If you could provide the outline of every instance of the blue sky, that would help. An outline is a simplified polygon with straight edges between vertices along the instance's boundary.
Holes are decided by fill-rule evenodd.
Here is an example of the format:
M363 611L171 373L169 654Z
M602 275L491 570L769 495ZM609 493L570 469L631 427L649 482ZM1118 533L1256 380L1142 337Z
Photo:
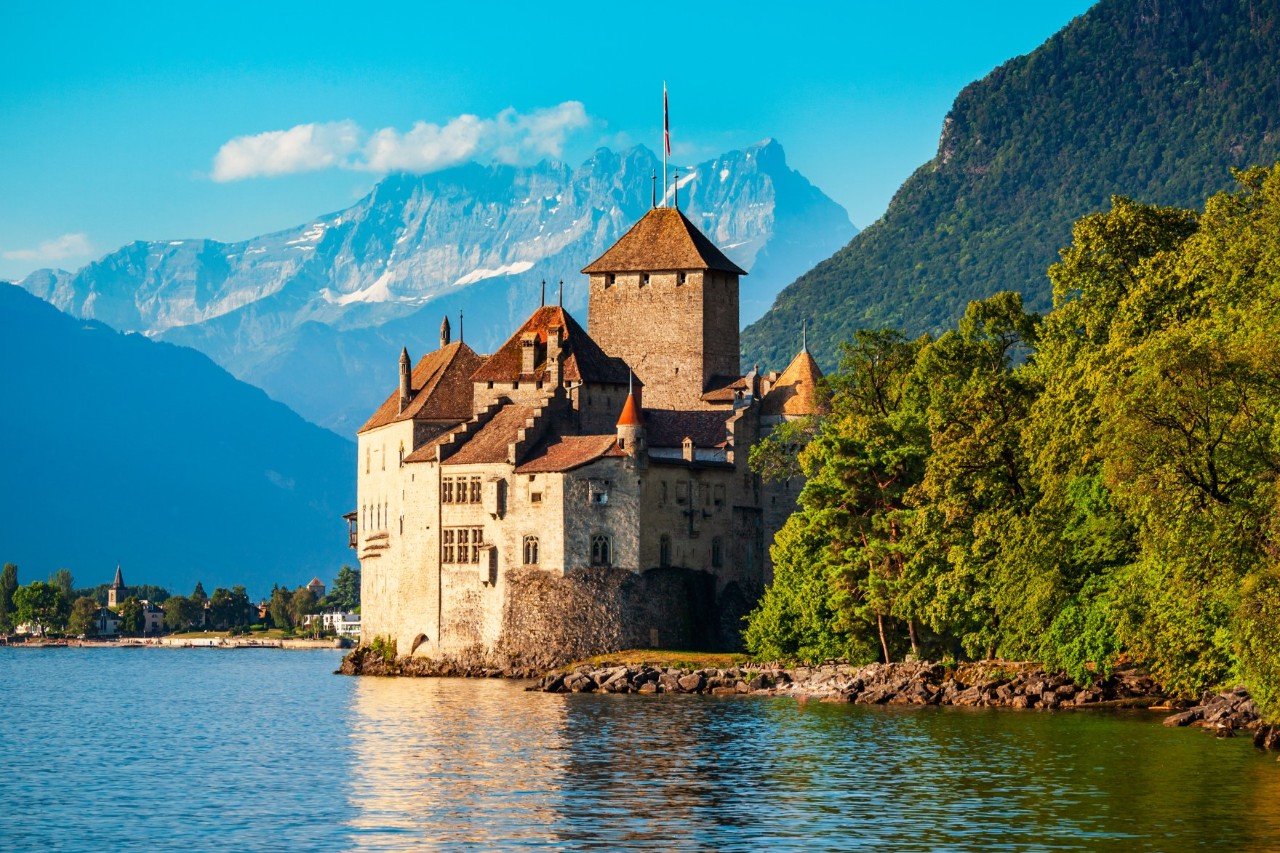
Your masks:
M17 278L41 266L77 267L132 240L204 237L233 240L288 227L353 203L389 168L429 170L467 159L523 162L554 154L576 165L596 147L642 143L660 151L662 82L670 88L674 160L685 164L771 136L782 142L791 164L848 209L860 228L878 217L903 179L934 154L943 117L960 88L1012 57L1028 52L1091 5L1083 0L796 4L382 3L370 6L231 2L167 7L8 1L0 9L5 56L0 81L0 278Z

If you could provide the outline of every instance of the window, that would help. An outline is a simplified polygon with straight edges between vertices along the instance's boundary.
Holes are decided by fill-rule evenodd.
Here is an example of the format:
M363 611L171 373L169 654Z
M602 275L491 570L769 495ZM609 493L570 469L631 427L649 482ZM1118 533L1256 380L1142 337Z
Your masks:
M453 564L478 563L483 542L483 527L459 527L457 528L443 528L442 533L442 547L441 562Z
M530 493L530 502L534 504L538 504L542 502L542 492L536 491Z
M660 492L659 499L660 505L665 505L668 499L668 485L664 480L660 484Z
M537 536L525 536L523 542L523 561L525 565L537 565L539 561L539 544Z
M481 476L472 476L470 479L470 503L480 503L482 498Z
M609 287L613 286L616 282L616 278L614 274L606 274L605 279L605 286Z
M370 473L371 453L371 448L366 447L366 474Z
M671 566L671 536L664 534L660 537L659 548L659 564L662 568Z
M604 481L592 480L589 484L589 500L592 505L599 506L607 505L609 500L609 494L608 483Z
M678 285L685 285L687 282L687 273L682 272L678 274L677 281Z
M471 539L470 562L476 564L480 562L480 553L483 540L483 529L479 527L475 527L471 529Z
M455 530L452 528L445 528L442 532L442 552L441 559L442 563L450 564L455 562L455 549L454 545L455 539Z
M714 505L717 507L722 507L725 502L725 486L722 484L718 484L714 486Z
M447 504L454 502L454 479L451 477L446 477L442 479L441 488L441 502Z
M403 468L404 462L404 455L405 457L403 441L399 446L399 466Z
M646 273L642 275L641 286L648 286L650 283L650 274Z
M705 483L700 483L698 491L699 506L704 507L710 505L710 498L709 500L710 491L709 484Z
M591 565L596 566L612 566L612 545L610 536L600 534L591 536Z
M711 562L713 568L721 568L723 565L723 556L722 541L721 537L717 536L712 538L711 549Z
M689 503L690 489L690 483L687 481L681 481L677 483L676 494L676 503L682 505Z

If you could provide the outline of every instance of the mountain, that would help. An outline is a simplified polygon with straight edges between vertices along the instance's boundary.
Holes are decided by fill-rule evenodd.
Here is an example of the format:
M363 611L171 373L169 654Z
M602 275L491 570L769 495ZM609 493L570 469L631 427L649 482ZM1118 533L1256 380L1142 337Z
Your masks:
M390 175L354 206L287 231L230 244L203 239L133 243L74 273L39 270L20 285L69 313L199 349L241 379L261 387L309 419L345 434L352 433L395 383L399 351L406 344L414 355L437 346L441 317L449 312L458 335L458 311L465 311L465 340L481 352L496 347L538 304L541 279L548 281L548 299L556 299L559 280L565 280L564 305L585 319L586 279L578 273L649 209L660 162L648 149L637 147L620 154L602 148L577 169L549 160L530 167L466 165L430 175ZM734 261L750 271L742 290L743 319L760 317L784 284L846 243L855 232L844 210L787 165L782 146L769 140L688 168L677 168L680 206Z
M746 359L782 365L791 354L792 330L808 319L810 344L826 367L836 359L838 344L859 328L894 326L914 333L937 332L954 325L969 301L1006 289L1022 291L1031 309L1048 309L1052 294L1044 271L1070 241L1073 220L1108 207L1112 193L1151 203L1196 207L1210 194L1233 185L1230 168L1275 163L1280 156L1280 0L1103 0L1031 53L1008 62L960 93L944 122L936 157L916 171L898 191L884 216L784 290L769 313L742 335Z
M355 444L307 422L260 390L237 380L193 350L114 331L102 323L73 318L13 286L0 283L0 392L5 414L0 420L0 561L17 562L24 583L39 578L67 566L83 587L109 582L119 561L130 584L156 583L184 595L201 579L206 588L243 583L255 597L269 592L271 583L304 584L315 574L328 581L343 563L352 561L341 514L355 507Z

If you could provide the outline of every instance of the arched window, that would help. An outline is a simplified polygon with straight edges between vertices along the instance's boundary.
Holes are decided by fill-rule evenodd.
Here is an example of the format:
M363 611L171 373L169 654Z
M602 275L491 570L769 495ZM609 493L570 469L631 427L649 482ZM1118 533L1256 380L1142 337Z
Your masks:
M659 565L662 567L669 567L672 563L671 536L664 534L660 537L659 548Z
M591 536L591 565L596 566L612 566L612 546L611 539L608 535L599 534Z
M539 561L539 544L537 536L525 536L523 542L523 561L525 565L537 565Z
M712 538L711 549L711 560L713 568L721 568L723 565L723 549L721 537L717 536Z

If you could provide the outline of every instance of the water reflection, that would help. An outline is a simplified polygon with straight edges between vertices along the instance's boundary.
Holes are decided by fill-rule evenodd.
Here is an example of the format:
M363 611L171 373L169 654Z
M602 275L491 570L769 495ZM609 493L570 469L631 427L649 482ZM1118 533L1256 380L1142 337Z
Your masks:
M350 733L355 760L350 783L350 847L357 849L500 849L504 848L710 850L979 850L1179 850L1211 845L1234 849L1280 848L1280 767L1244 742L1217 743L1198 733L1165 729L1135 715L871 708L796 703L786 700L528 694L509 681L365 680L354 691Z

